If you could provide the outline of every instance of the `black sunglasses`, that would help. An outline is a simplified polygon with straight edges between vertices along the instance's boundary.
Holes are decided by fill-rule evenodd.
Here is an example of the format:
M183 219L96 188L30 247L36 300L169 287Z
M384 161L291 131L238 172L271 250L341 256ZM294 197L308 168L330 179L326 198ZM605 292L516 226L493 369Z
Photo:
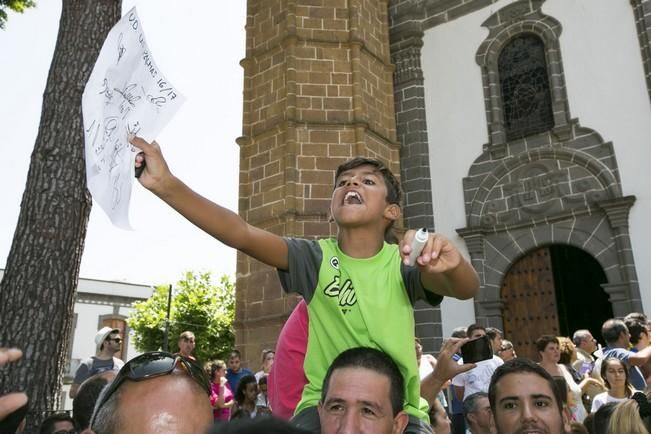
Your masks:
M112 382L106 388L100 396L100 399L95 407L90 423L92 429L97 414L102 407L116 391L125 380L140 381L171 374L180 364L194 381L209 395L211 394L211 384L202 367L196 362L180 355L176 355L165 352L149 352L136 357L125 364L120 370Z

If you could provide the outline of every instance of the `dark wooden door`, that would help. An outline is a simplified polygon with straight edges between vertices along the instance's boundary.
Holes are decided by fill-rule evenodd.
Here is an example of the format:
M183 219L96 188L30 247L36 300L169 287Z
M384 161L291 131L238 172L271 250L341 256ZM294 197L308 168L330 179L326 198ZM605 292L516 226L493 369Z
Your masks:
M519 357L525 357L538 361L539 356L535 348L535 340L543 334L558 335L559 330L553 273L549 248L540 248L524 256L513 265L504 278L501 290L501 299L503 303L503 317L505 338L512 341Z

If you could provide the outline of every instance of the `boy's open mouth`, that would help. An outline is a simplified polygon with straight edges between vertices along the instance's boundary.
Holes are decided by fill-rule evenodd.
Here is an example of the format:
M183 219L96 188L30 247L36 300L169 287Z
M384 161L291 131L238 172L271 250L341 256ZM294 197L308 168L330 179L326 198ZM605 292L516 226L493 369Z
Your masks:
M349 205L355 205L360 204L362 203L362 199L360 195L355 191L350 191L345 194L344 200L344 204Z

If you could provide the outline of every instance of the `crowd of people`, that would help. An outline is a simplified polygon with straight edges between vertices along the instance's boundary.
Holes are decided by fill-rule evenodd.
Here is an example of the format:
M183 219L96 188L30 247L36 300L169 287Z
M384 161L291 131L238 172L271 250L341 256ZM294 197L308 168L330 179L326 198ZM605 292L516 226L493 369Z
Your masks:
M130 142L143 151L135 157L140 183L214 238L278 270L282 289L303 296L280 333L275 351L263 350L260 370L255 373L241 366L241 354L235 349L226 360L199 361L191 354L196 344L193 332L185 332L178 338L179 353L147 352L123 364L113 356L121 341L118 329L101 329L96 336L97 354L83 363L70 391L74 399L72 417L57 414L42 422L43 434L184 433L259 433L388 434L497 433L502 434L592 432L644 434L651 407L644 394L651 351L646 317L630 314L625 320L609 319L600 330L606 346L600 353L589 330L578 330L571 339L542 335L536 342L540 362L517 357L513 344L504 340L501 330L476 324L455 329L434 358L424 353L415 335L414 305L419 299L436 306L446 297L469 299L477 295L480 287L478 274L449 239L433 232L415 244L416 230L406 230L398 243L393 230L401 215L399 181L380 160L357 157L337 166L329 213L338 230L336 238L316 240L285 237L251 226L238 215L197 194L171 173L158 145L131 135ZM485 342L487 353L476 359L463 360L465 345ZM0 408L20 409L26 404L24 395L0 396ZM13 350L0 350L0 363L6 363L20 356ZM22 421L19 411L12 413L12 420ZM20 432L16 425L5 432Z
M651 323L643 314L631 314L623 319L610 319L603 324L601 334L606 345L602 348L589 330L577 330L571 338L542 335L535 343L539 356L537 361L518 357L500 330L475 324L455 330L440 349L437 357L423 353L420 341L414 340L413 362L419 371L421 397L427 405L430 431L436 434L506 434L536 432L546 433L647 434L651 431L651 392L645 393L651 377ZM202 364L191 354L196 343L193 332L187 331L178 336L179 353L148 352L124 363L106 363L114 356L104 351L119 337L119 329L102 329L96 334L97 353L81 364L75 382L72 414L55 413L41 422L40 434L156 433L160 432L209 433L315 433L286 413L276 414L272 403L281 402L295 412L301 396L283 396L282 387L272 392L266 387L271 376L278 382L286 382L293 375L277 371L274 361L277 352L269 349L262 350L260 369L255 373L242 366L240 352L233 349L226 361L214 360ZM322 384L317 412L320 424L319 432L326 434L349 433L396 434L406 432L410 417L404 408L406 380L397 363L383 351L367 347L354 347L339 354L328 367ZM463 363L462 345L484 336L489 336L492 356L476 363ZM23 402L7 417L0 415L0 433L20 433L27 413L27 403ZM0 350L0 365L15 361L21 354L15 350ZM647 343L646 347L635 346L641 341Z

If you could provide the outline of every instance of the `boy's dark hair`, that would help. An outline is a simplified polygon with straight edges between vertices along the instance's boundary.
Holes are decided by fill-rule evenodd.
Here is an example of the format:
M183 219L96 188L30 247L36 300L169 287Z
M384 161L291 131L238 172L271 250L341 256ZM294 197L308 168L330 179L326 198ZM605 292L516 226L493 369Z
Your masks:
M335 175L335 182L343 172L365 165L369 165L375 168L375 171L380 173L384 179L387 191L386 201L390 204L396 204L400 206L401 198L401 190L399 182L391 171L382 161L364 157L356 157L346 161L337 167Z
M80 431L89 427L95 404L102 390L109 382L101 373L90 378L81 385L78 393L73 400L73 418Z
M474 331L477 330L484 330L482 331L486 332L486 327L476 323L473 323L467 327L466 332L467 337L470 338Z
M225 423L216 424L209 430L207 434L310 434L310 432L297 427L286 421L272 416L264 416L253 419L247 418L242 418ZM241 411L246 412L246 410Z
M538 352L543 352L547 346L551 343L554 343L560 346L560 345L559 341L557 337L553 335L542 335L535 341L535 345Z
M642 322L636 319L630 319L625 321L625 324L629 332L630 336L630 341L632 345L636 345L639 341L642 334L647 334L646 322Z
M241 359L241 354L239 350L235 349L234 349L230 352L229 357L229 359L236 357L240 359Z
M235 400L239 406L244 402L246 386L251 383L257 385L257 381L254 375L250 374L245 374L247 375L242 376L238 382L236 387Z
M602 326L601 333L603 338L607 345L611 345L615 343L619 340L621 333L627 331L626 325L623 320L615 319L608 319Z
M389 392L393 415L396 416L403 408L403 404L405 399L404 384L404 379L398 367L391 357L379 350L373 348L363 347L357 347L346 350L338 355L333 361L327 371L324 379L321 394L321 402L325 403L329 387L331 376L335 370L347 368L361 368L366 369L387 377L390 384L390 388Z
M0 421L0 433L15 433L25 418L29 407L29 401L26 404L10 413L2 419Z
M268 381L267 379L267 375L262 375L258 381L258 384L261 385L267 385Z
M491 409L494 415L496 414L497 401L496 403L497 384L504 376L512 374L525 373L534 374L544 379L549 385L556 400L558 409L562 414L563 403L567 395L566 390L561 391L556 385L551 375L546 370L536 363L530 360L523 358L516 358L506 362L495 370L490 382L488 393Z
M46 418L41 424L39 432L41 434L52 434L55 424L58 422L69 421L74 427L77 431L79 428L75 420L67 413L63 413L54 414Z

